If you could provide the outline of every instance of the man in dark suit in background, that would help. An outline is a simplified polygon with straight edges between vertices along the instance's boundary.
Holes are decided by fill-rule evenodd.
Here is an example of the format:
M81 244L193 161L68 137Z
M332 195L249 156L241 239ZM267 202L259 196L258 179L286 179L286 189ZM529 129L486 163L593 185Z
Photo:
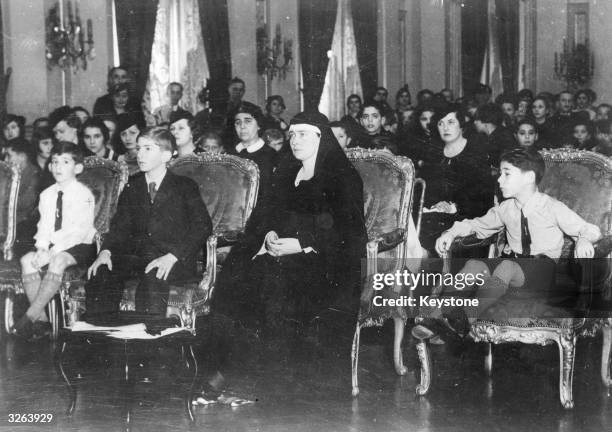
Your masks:
M189 178L175 175L165 167L176 147L174 136L165 128L154 127L143 130L137 140L138 162L141 172L131 177L129 183L120 196L117 210L98 257L88 270L89 281L86 286L86 305L88 314L94 313L116 311L123 292L123 282L131 275L137 275L140 279L136 294L136 309L140 312L165 314L170 281L175 284L196 277L196 258L212 228L211 219L200 195L197 184Z

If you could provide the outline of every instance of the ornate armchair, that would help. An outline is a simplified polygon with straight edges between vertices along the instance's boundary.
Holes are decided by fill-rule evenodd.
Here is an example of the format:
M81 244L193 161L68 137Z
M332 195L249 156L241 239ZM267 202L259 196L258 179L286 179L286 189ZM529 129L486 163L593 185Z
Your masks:
M259 170L254 162L236 156L226 155L199 154L180 157L171 162L169 169L176 174L191 178L198 184L202 198L212 219L213 232L206 242L205 264L202 279L198 282L170 286L166 317L176 316L180 319L182 326L189 328L195 333L196 316L209 314L210 301L215 285L218 268L222 263L231 245L235 243L244 230L256 202L259 183ZM121 310L135 310L135 284L128 284L121 305Z
M588 264L583 265L581 281L574 280L557 272L556 292L574 293L580 299L572 310L570 317L562 318L555 314L555 309L550 309L551 313L546 313L552 306L543 300L538 307L543 312L531 317L527 312L517 319L517 311L527 307L525 300L500 300L487 310L486 317L501 317L497 319L479 319L471 325L469 336L475 341L490 343L485 363L487 374L492 370L492 344L515 342L542 345L557 343L560 355L560 372L559 387L561 404L568 409L573 408L572 383L576 339L580 336L594 335L600 327L604 327L604 345L602 357L602 377L606 385L610 387L610 343L612 336L609 319L593 317L593 305L589 304L598 289L602 299L611 294L610 252L612 236L612 161L605 156L586 151L560 149L542 151L546 166L546 173L540 185L541 191L563 202L589 222L599 226L604 237L595 245L596 257L607 257L596 276ZM421 380L416 390L418 395L425 395L431 386L432 366L427 340L417 342L418 357L421 363ZM490 239L479 240L471 237L455 239L450 255L459 248L492 243ZM573 253L573 240L566 237L562 257L571 257ZM599 309L598 315L610 316L609 311Z
M13 260L13 247L15 239L16 229L16 213L18 194L20 179L20 173L17 166L0 161L0 242L2 246L2 262L0 262L0 291L4 292L5 298L4 317L6 321L12 317L12 302L10 303L11 307L8 307L14 286L21 283L21 275L18 263ZM5 326L6 333L11 327Z
M394 363L397 374L404 375L407 371L403 364L401 349L405 325L408 315L406 307L375 306L374 296L397 299L408 294L397 287L387 288L383 291L373 291L371 282L373 275L379 272L392 273L407 267L414 271L415 260L408 259L421 257L420 246L417 241L424 198L425 182L415 178L414 167L410 159L393 155L387 152L357 148L347 150L346 155L360 174L364 185L364 208L368 236L366 270L366 279L361 297L361 304L352 347L352 392L354 396L358 395L358 363L360 332L363 327L381 326L386 319L393 318L395 326L394 345ZM412 222L412 210L415 184L420 184L421 190L416 228Z

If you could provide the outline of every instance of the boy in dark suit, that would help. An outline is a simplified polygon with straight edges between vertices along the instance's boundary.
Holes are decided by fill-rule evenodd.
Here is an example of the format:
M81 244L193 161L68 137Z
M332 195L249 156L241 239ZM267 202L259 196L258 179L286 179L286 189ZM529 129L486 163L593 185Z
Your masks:
M123 289L123 280L136 273L140 279L136 294L136 308L138 312L165 314L170 283L178 283L196 276L196 258L212 228L211 220L199 192L197 184L189 178L175 175L168 171L166 166L176 148L175 138L166 128L152 127L144 130L139 136L137 142L137 160L141 172L131 177L120 197L117 210L97 258L88 271L89 282L86 286L86 307L89 314L117 310Z

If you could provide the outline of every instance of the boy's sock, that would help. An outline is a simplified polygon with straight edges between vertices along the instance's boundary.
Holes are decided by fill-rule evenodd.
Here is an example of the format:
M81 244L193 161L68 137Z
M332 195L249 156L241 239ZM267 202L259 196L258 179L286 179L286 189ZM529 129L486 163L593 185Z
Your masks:
M41 284L41 278L39 272L33 272L35 273L24 274L22 277L22 284L25 291L30 304L31 305L37 297ZM34 320L47 320L46 315L43 310L40 316L34 318Z
M38 294L30 306L26 314L32 321L40 319L40 315L44 315L44 309L46 306L58 291L60 287L63 274L56 274L48 271L42 281Z

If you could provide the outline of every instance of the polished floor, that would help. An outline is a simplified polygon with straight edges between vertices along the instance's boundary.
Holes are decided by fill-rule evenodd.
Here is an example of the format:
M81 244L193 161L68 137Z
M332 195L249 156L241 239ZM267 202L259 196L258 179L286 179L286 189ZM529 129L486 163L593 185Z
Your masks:
M412 341L406 341L404 353L410 372L402 378L395 374L391 364L391 333L388 327L363 331L359 373L361 393L358 398L351 398L350 353L353 327L352 318L339 314L322 322L318 333L303 337L273 335L265 336L237 331L228 347L210 340L211 331L203 331L201 346L196 349L205 380L215 376L214 385L227 397L235 396L255 400L254 404L236 407L220 404L194 407L196 423L191 426L182 400L190 380L182 379L181 354L169 346L147 355L157 359L139 363L145 355L141 352L135 354L132 372L139 381L135 384L130 425L132 431L318 431L560 431L612 431L612 396L599 380L601 338L579 341L574 384L575 410L563 411L558 398L558 352L556 347L524 347L513 345L495 347L495 372L491 378L485 375L482 365L483 345L470 344L461 356L446 353L444 345L433 347L435 381L429 395L417 398L414 391L418 374L418 363ZM48 339L28 343L4 336L0 342L0 431L122 431L126 426L122 402L124 391L121 386L124 370L111 347L86 346L69 356L66 374L77 381L78 393L76 408L71 419L64 414L69 404L69 392L56 367L57 349ZM53 413L53 424L31 426L8 424L9 413ZM219 359L215 351L227 351L231 352ZM145 375L152 382L142 382Z

